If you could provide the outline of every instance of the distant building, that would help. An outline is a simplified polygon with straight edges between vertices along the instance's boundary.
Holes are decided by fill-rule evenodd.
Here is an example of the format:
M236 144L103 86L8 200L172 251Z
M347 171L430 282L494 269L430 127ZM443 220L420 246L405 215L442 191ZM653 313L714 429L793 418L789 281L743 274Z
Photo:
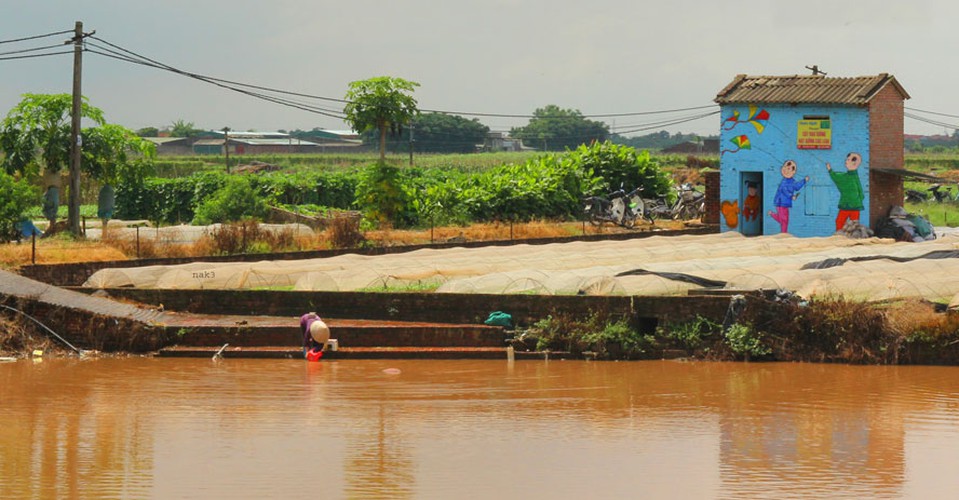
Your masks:
M504 132L489 132L483 145L477 145L477 150L485 152L520 151L534 150L534 148L525 147L520 139L516 139L509 137L508 133Z
M157 155L164 156L184 156L193 154L193 139L182 137L144 137L143 139L153 143L156 147Z
M884 74L847 78L828 77L824 75L762 76L737 75L714 99L721 107L719 213L721 231L738 231L747 235L788 233L798 236L824 236L834 234L847 219L858 220L864 226L874 227L879 218L887 216L890 208L903 203L902 177L909 174L904 171L903 134L904 100L910 96L893 76Z
M354 151L362 147L362 142L357 138L348 138L349 134L341 132L328 131L327 137L319 142L309 141L295 138L286 133L278 132L252 132L230 131L226 134L222 131L207 131L192 144L192 154L203 155L224 155L224 148L228 146L230 155L289 154L320 153L338 151ZM355 132L351 136L356 137Z
M701 142L687 141L664 148L661 152L669 154L705 154L712 155L719 154L719 139L705 139Z

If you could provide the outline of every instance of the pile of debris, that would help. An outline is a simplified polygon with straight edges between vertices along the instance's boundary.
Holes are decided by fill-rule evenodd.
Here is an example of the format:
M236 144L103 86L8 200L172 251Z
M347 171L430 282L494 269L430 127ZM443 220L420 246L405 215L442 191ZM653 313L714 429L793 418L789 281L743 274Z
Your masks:
M909 214L902 206L895 206L890 209L889 216L878 221L876 225L875 236L883 238L890 238L897 241L910 242L919 242L935 240L936 236L932 225L927 218L919 214Z

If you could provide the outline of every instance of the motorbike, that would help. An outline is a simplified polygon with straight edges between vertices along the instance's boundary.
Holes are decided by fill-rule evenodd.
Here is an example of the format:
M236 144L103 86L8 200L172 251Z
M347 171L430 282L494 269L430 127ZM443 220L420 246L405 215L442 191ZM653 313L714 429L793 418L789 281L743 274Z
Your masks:
M619 225L626 228L631 228L635 226L637 219L642 218L652 223L652 217L646 208L645 200L641 197L642 187L637 188L628 193L621 187L605 197L599 196L591 196L584 199L584 213L590 223L597 226L607 222Z
M954 199L951 194L951 187L944 187L939 184L934 184L927 190L931 192L936 202L940 203L952 201Z
M678 194L675 202L671 206L665 199L647 200L649 210L654 217L666 219L683 220L689 220L702 218L705 213L705 194L696 190L690 183L684 183L677 187Z

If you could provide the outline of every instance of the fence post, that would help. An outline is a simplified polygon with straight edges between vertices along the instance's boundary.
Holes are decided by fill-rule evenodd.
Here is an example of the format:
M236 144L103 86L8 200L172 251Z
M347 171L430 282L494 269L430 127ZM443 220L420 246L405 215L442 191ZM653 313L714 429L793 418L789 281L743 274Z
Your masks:
M32 252L31 263L35 265L36 263L36 231L31 231L32 247Z

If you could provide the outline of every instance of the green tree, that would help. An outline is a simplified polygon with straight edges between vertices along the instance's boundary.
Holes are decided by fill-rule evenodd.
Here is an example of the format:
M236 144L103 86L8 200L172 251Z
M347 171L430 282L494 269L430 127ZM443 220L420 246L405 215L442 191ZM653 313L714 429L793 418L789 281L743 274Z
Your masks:
M31 204L35 204L37 200L37 194L34 187L24 180L18 180L13 176L0 171L0 238L7 241L16 235L16 224L23 219L23 214Z
M136 135L140 137L159 137L159 129L156 127L144 127L136 131Z
M0 148L6 153L2 164L8 173L20 172L28 176L36 175L45 172L58 172L69 164L71 124L72 98L71 94L25 94L23 100L10 111L0 127ZM99 125L106 123L101 110L89 105L85 96L81 104L81 116Z
M591 176L601 179L602 184L598 183L593 188L601 188L601 194L622 186L628 191L636 187L643 187L644 197L667 196L671 193L672 182L668 174L652 159L647 151L638 152L635 148L606 141L601 143L595 143L589 146L583 145L570 152L567 159Z
M214 223L234 222L247 218L262 219L268 211L268 207L264 199L255 192L247 178L230 177L225 185L204 201L200 203L195 212L194 223L204 225Z
M483 144L490 129L475 119L468 119L460 116L441 113L424 113L417 116L413 122L412 129L415 149L420 152L443 153L470 153L475 151L476 145ZM410 130L406 130L400 140L408 144Z
M174 122L171 126L170 137L194 137L202 133L203 129L197 129L192 122L186 122L182 119Z
M379 132L380 163L384 162L387 133L392 130L396 135L418 114L417 103L412 94L418 83L394 77L383 76L351 82L345 98L349 101L344 108L346 120L356 131L363 133L373 129Z
M536 109L527 126L511 128L510 136L523 140L526 145L541 148L546 151L561 151L575 148L580 145L606 141L610 131L605 123L585 119L579 110L563 109L551 104L543 108Z
M3 167L9 173L18 172L27 179L42 173L57 173L69 164L71 124L72 98L71 94L25 94L23 100L10 111L0 127L0 147L5 153ZM95 126L81 129L81 172L107 184L112 184L117 181L119 173L139 163L133 163L129 153L135 152L138 157L152 154L154 146L124 127L106 123L102 111L92 106L83 98L81 105L81 116L93 122ZM53 192L49 198L51 207L57 205ZM79 227L74 221L70 221L70 227ZM80 213L78 208L70 213Z

